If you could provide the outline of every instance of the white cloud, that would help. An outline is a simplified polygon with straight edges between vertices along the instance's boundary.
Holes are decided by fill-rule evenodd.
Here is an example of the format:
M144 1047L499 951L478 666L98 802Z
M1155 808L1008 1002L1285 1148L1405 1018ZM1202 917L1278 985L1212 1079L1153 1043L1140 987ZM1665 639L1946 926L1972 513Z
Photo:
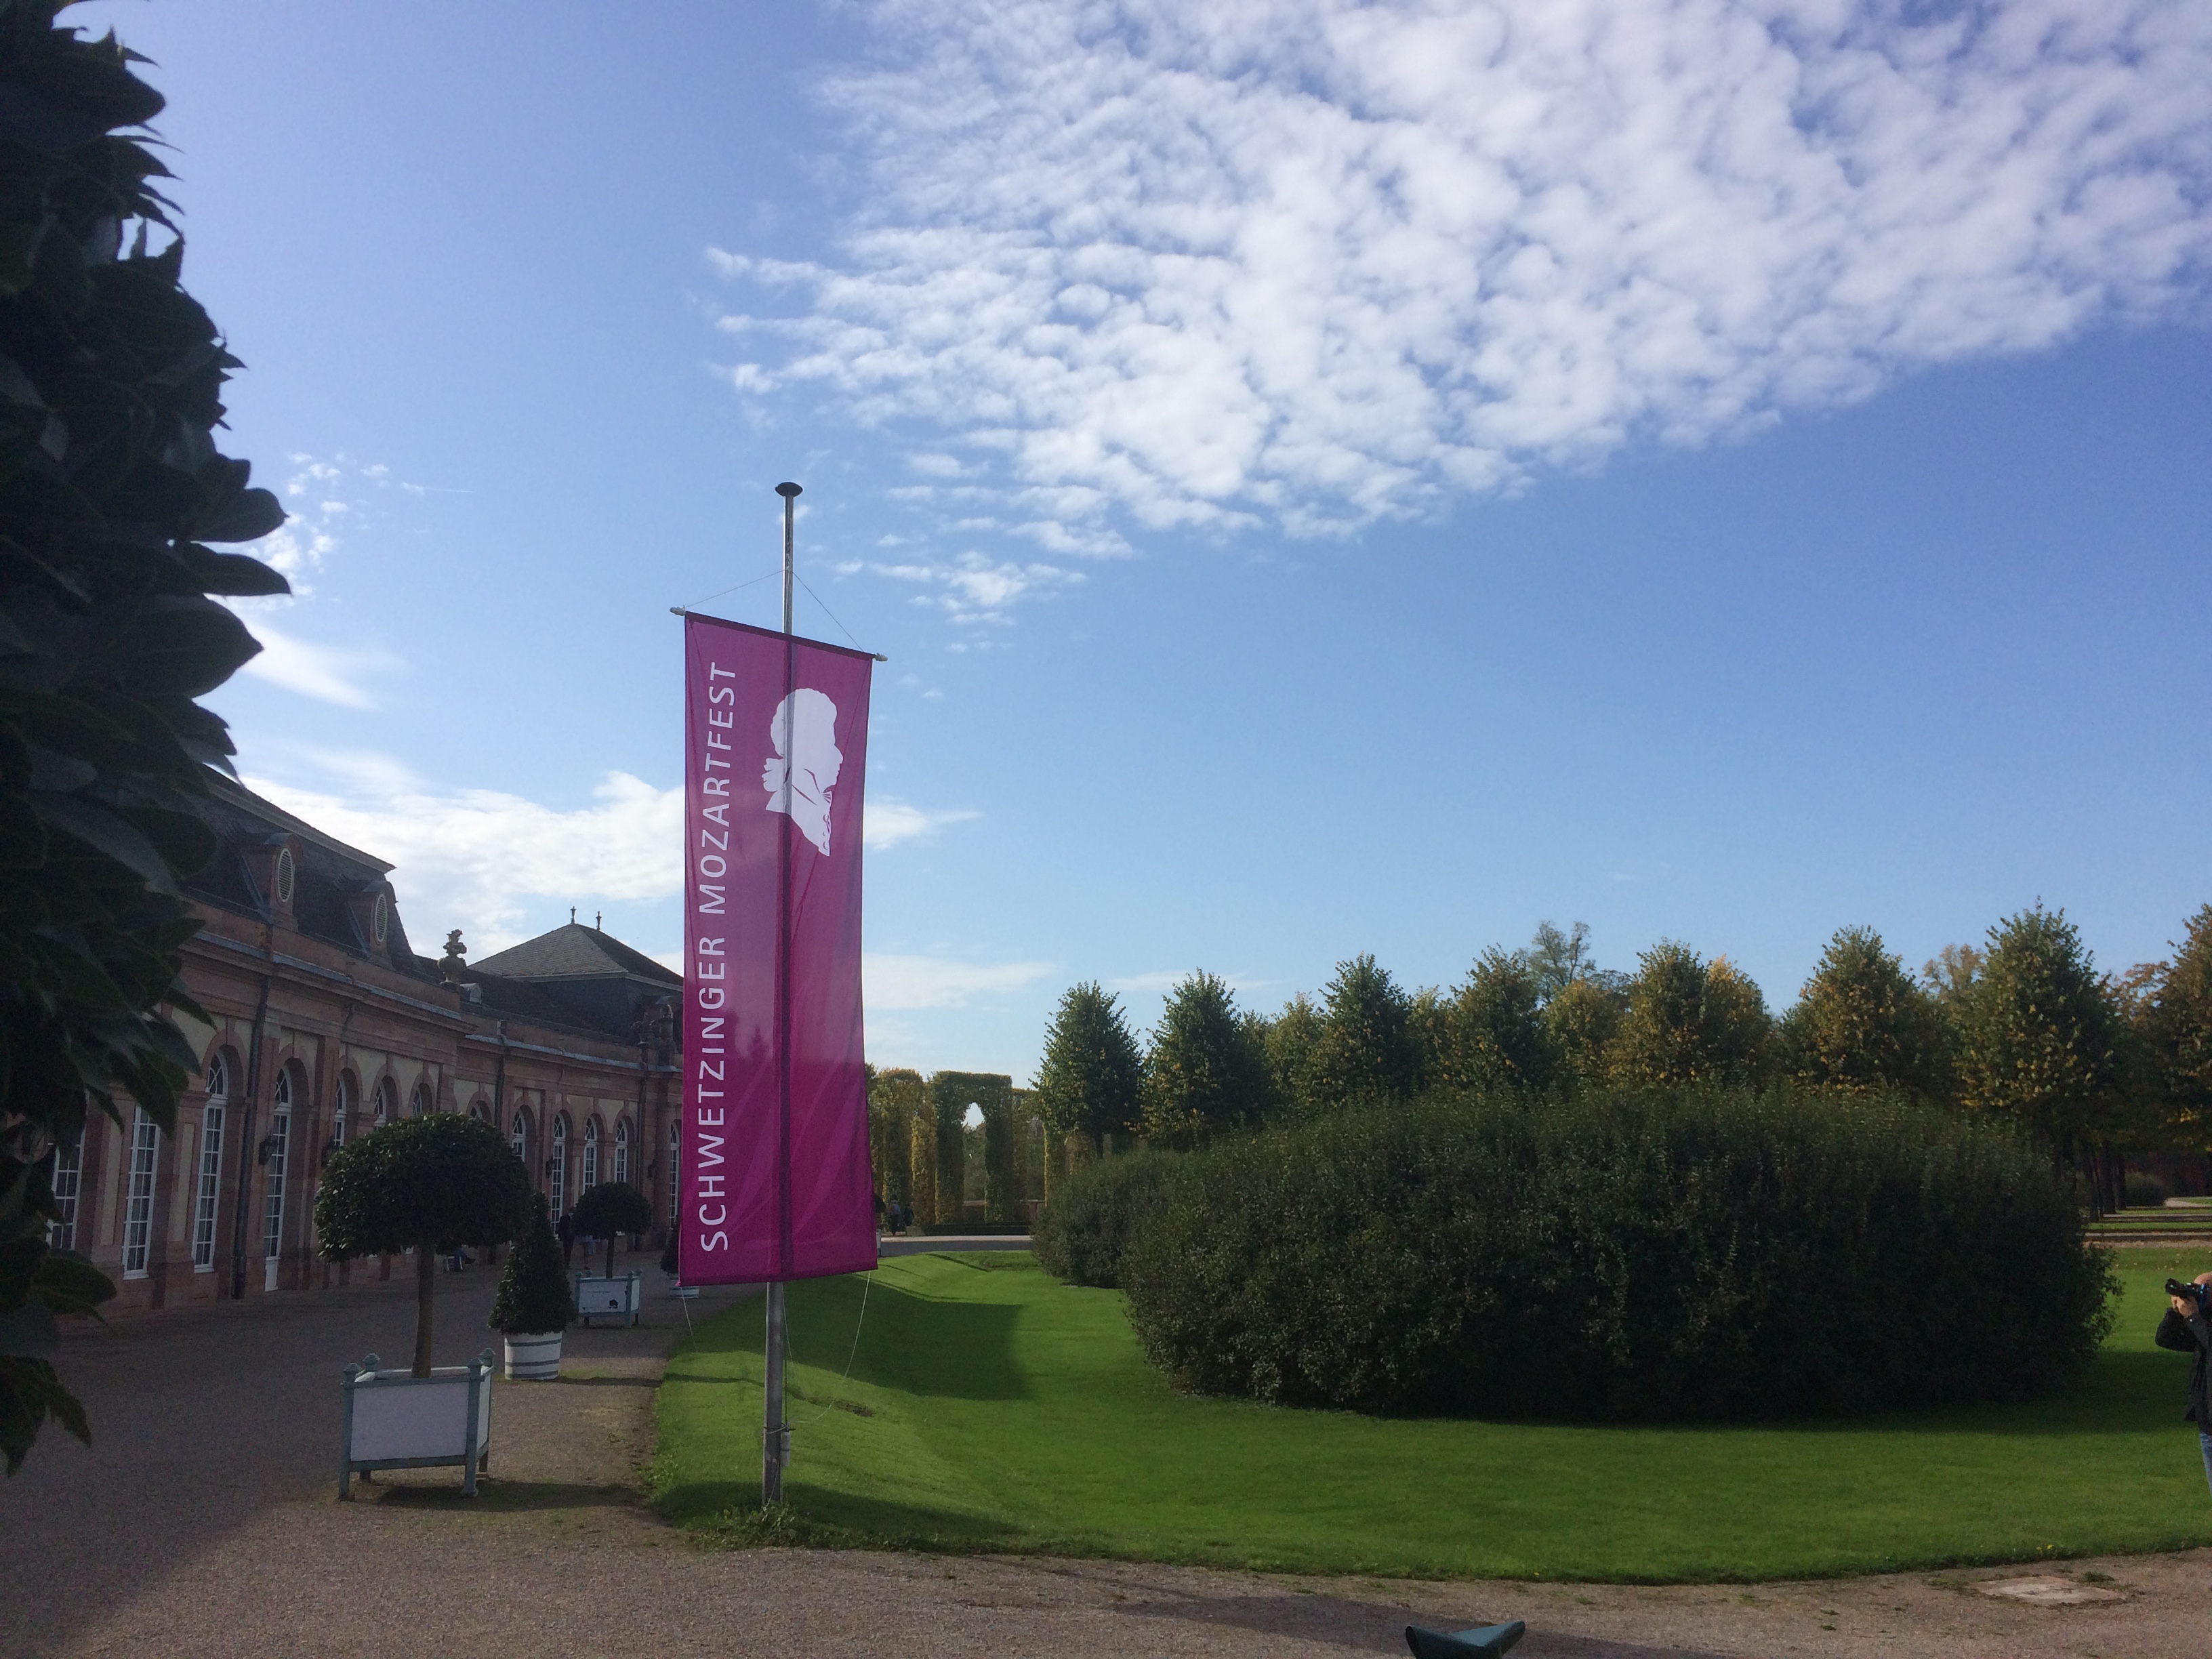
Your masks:
M649 900L674 895L681 887L682 791L659 789L626 773L609 772L593 791L595 805L564 811L495 790L453 790L428 782L387 757L360 753L318 757L327 787L311 790L264 777L247 777L247 787L318 828L396 866L392 878L418 946L453 926L464 928L473 957L519 942L517 929L527 898Z
M400 659L380 649L350 649L316 644L283 632L258 614L246 617L247 626L264 648L246 664L243 672L303 696L348 708L369 710L378 705L363 681L404 667Z
M945 825L974 820L981 816L975 811L961 809L931 811L896 800L876 799L866 805L863 836L866 847L881 852L902 842L924 836Z
M864 997L872 1014L878 1010L910 1010L963 1007L977 997L1023 990L1054 971L1051 963L1034 962L992 964L967 963L932 956L869 953L863 957Z
M865 567L874 574L890 580L914 584L927 590L913 602L943 612L955 622L965 624L1006 624L1015 604L1083 582L1084 574L1048 564L996 562L972 550L947 563L908 562L895 564L872 563Z
M248 787L329 834L392 863L403 912L421 933L461 926L477 957L517 942L526 900L544 897L581 905L595 901L648 901L676 896L682 885L682 789L657 787L624 772L610 772L595 786L593 805L563 811L503 791L451 788L425 781L388 756L358 751L306 756L319 780L316 788L258 775L246 779ZM887 800L867 809L864 844L878 851L980 815L966 810L931 811ZM890 1006L953 1006L934 1002Z
M1004 501L1036 489L1067 492L1042 514L1073 547L1114 507L1149 526L1344 527L1594 459L1638 437L1693 445L1798 410L1847 403L1922 365L2045 348L2098 320L2191 313L2212 255L2212 8L2149 0L1920 5L1837 0L885 0L877 64L827 87L872 147L870 208L832 264L713 256L732 280L800 294L808 314L729 324L781 356L732 373L750 395L815 386L863 421L911 420L941 434L917 466L953 476L948 447L981 453Z

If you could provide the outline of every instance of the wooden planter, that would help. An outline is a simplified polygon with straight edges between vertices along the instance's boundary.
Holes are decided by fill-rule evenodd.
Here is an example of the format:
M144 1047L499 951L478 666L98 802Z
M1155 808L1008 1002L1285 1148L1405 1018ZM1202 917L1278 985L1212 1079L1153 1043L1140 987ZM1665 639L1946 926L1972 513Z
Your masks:
M380 1370L375 1354L345 1370L340 1499L349 1498L352 1475L390 1468L458 1466L463 1469L463 1493L475 1496L478 1474L488 1468L493 1357L488 1348L467 1366L434 1369L429 1377L416 1378L407 1370Z
M633 1270L626 1274L611 1277L591 1275L580 1272L574 1274L574 1294L580 1322L588 1327L592 1318L617 1319L632 1327L637 1323L641 1311L641 1270Z
M505 1376L509 1380L557 1380L563 1332L557 1330L538 1334L507 1334L504 1338Z

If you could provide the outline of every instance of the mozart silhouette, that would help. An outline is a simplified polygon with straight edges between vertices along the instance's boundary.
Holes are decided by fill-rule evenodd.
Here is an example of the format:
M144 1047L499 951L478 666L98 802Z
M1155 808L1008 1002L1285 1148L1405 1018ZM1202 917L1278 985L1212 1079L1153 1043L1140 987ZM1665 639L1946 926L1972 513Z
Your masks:
M823 854L830 854L831 842L830 797L841 770L843 757L835 741L836 706L825 694L811 689L799 689L783 700L770 720L769 737L775 753L765 762L761 782L769 797L765 810L787 813L801 833Z

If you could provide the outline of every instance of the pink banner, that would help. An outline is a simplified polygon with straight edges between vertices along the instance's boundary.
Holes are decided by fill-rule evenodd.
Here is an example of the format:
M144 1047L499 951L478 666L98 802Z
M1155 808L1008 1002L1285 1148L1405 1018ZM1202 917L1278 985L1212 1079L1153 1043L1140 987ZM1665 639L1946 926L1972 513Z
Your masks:
M872 659L863 653L696 615L686 617L686 953L679 1261L682 1280L693 1284L784 1280L867 1270L878 1263L866 1118L861 975L861 823Z

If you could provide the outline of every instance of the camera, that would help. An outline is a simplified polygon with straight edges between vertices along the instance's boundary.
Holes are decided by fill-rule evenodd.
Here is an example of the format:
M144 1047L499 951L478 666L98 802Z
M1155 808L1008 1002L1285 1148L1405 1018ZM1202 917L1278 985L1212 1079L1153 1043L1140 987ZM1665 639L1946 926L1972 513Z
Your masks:
M2168 1279L2166 1284L2166 1293L2171 1297L2183 1298L2194 1302L2200 1314L2208 1311L2208 1303L2212 1303L2212 1285Z

